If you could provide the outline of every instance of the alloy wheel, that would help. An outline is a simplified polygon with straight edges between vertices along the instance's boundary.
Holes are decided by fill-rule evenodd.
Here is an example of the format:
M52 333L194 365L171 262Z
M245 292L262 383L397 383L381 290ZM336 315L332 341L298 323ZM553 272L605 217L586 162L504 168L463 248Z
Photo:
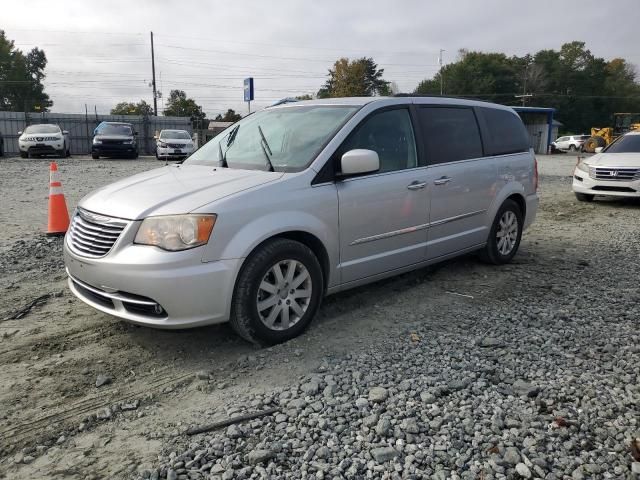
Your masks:
M500 220L498 229L496 235L498 252L504 256L509 255L515 246L517 240L519 227L517 218L514 212L507 210L503 214Z
M268 328L272 330L286 330L298 323L308 309L312 293L312 284L311 275L303 263L292 259L279 261L270 268L264 276L259 286L256 300L258 313L261 321Z

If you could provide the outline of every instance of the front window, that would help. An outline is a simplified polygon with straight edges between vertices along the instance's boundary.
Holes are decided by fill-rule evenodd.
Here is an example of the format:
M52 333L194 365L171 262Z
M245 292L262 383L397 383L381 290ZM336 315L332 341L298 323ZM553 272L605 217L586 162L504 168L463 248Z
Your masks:
M635 134L633 135L626 135L621 137L616 141L609 145L604 151L608 153L640 153L640 134Z
M188 140L192 138L186 131L180 130L163 130L160 134L160 139L175 139Z
M266 109L246 117L228 128L206 144L186 160L184 164L219 166L225 162L229 168L270 170L270 162L275 171L299 171L307 167L332 137L357 110L358 106L330 106L324 105L308 106L290 106Z
M56 125L44 124L36 125L28 126L24 131L25 134L56 134L60 133L60 128Z
M111 135L128 136L132 136L132 130L131 126L127 125L101 124L96 129L96 135Z

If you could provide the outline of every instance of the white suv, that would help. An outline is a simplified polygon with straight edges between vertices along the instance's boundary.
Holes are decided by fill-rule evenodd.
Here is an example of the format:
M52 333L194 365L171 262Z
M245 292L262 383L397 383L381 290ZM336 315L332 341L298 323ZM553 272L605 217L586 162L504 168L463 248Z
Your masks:
M37 124L26 127L24 131L17 132L20 136L18 140L20 153L22 158L54 154L61 158L66 157L70 155L70 145L69 132L61 130L59 126L55 124Z
M589 135L574 135L570 136L564 136L560 137L550 144L557 150L564 150L577 151L581 150L583 145L590 137Z
M172 158L177 159L183 159L190 155L194 150L194 144L190 134L184 130L172 130L164 129L156 138L157 145L156 152L156 158L159 160Z

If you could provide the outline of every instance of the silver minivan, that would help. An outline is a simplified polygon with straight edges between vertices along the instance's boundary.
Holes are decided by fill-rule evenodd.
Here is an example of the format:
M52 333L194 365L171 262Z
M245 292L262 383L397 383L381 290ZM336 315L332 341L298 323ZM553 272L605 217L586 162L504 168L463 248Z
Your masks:
M64 253L71 291L82 300L97 309L133 323L160 328L186 328L228 321L241 336L252 342L266 344L284 341L300 334L310 324L324 296L474 251L493 264L509 263L517 251L523 231L533 222L537 209L537 166L524 125L511 108L483 102L437 97L398 97L394 98L346 98L298 102L265 109L239 120L188 158L183 164L166 166L130 177L92 192L80 201L65 239Z

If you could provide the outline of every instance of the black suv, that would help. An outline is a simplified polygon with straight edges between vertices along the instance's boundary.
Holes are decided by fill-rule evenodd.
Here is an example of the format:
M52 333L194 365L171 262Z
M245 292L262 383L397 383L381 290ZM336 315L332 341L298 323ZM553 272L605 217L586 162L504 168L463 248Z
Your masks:
M102 157L115 157L132 158L134 159L138 157L137 132L134 131L133 125L129 123L111 122L102 122L95 128L91 151L93 160Z

